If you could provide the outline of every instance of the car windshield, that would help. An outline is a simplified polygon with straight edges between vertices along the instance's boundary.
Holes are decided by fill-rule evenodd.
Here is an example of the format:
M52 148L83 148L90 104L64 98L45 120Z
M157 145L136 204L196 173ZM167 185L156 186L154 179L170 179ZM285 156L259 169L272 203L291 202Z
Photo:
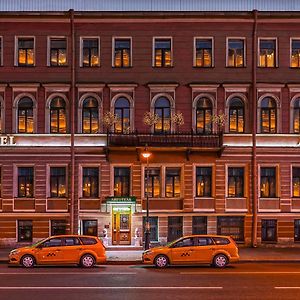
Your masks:
M165 246L170 248L171 247L177 242L183 238L179 238L175 240L166 244L167 245Z
M30 246L32 248L33 248L44 242L47 238L40 240Z

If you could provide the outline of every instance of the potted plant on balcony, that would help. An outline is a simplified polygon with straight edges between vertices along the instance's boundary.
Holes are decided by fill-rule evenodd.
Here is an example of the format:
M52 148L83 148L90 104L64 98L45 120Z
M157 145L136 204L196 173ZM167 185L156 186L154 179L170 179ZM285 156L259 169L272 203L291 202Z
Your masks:
M155 125L159 122L159 118L158 114L157 114L153 112L145 112L144 115L143 119L143 123L151 128L151 127Z
M180 132L180 128L184 123L184 118L182 113L178 111L179 112L175 112L177 113L172 114L171 119L172 124L176 127L175 128L176 133L179 133Z

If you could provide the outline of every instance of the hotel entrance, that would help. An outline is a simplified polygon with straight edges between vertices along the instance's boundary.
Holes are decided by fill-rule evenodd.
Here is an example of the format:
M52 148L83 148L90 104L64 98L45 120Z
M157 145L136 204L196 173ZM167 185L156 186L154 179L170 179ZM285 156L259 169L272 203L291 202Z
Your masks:
M112 236L112 244L115 245L130 245L131 243L131 208L129 205L128 207L122 206L113 206L112 211L112 215L113 219L112 222L113 226L112 231L113 229Z

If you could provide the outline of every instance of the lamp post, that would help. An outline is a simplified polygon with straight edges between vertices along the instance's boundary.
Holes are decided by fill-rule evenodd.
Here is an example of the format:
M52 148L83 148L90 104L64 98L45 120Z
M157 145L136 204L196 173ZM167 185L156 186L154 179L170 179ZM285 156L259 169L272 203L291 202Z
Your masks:
M147 150L147 146L144 151L143 153L142 151L142 155L146 160L146 213L145 232L145 250L148 250L150 247L150 232L149 213L149 157L153 154Z

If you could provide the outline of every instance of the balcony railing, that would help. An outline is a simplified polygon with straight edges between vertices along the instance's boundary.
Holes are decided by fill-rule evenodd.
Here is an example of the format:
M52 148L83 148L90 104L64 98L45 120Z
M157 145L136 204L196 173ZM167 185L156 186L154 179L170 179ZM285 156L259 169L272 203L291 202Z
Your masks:
M107 145L110 147L116 146L139 147L147 146L152 147L188 147L211 148L221 148L223 145L223 133L204 135L196 134L191 131L190 132L170 133L155 134L153 133L143 133L135 131L127 134L119 133L107 133Z

